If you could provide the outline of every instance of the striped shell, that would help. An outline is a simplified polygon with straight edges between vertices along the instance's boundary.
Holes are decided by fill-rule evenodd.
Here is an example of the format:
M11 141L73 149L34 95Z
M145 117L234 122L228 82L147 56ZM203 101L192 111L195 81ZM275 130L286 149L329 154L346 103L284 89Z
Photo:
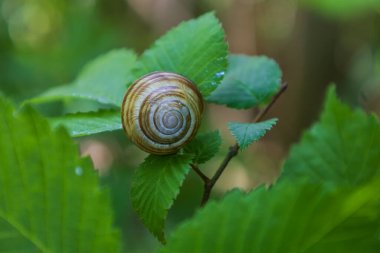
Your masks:
M171 154L175 153L192 139L195 135L199 127L203 110L203 100L201 95L197 88L191 81L180 75L167 72L153 72L142 77L132 84L125 95L122 106L122 122L124 130L129 138L141 149L149 153L161 155Z

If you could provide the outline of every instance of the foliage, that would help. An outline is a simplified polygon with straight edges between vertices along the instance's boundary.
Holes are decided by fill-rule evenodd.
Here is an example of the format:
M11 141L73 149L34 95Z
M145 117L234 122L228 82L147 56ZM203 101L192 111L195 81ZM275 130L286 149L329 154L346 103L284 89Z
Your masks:
M0 224L0 252L96 252L116 252L119 247L119 240L118 233L112 227L112 217L107 192L98 187L98 180L88 159L82 159L78 157L76 145L62 128L52 131L45 119L29 108L20 113L15 113L11 105L1 97L0 100ZM14 176L15 170L18 176Z
M268 191L262 187L247 194L235 191L227 195L223 200L208 205L174 232L162 252L362 252L378 252L380 245L380 169L378 152L380 152L380 122L372 116L366 116L360 111L351 111L336 98L334 90L330 89L321 120L305 134L302 141L292 151L284 167L285 172L280 181Z
M193 155L194 157L193 162L196 164L201 164L206 162L212 158L218 151L221 144L221 139L219 131L213 131L213 132L198 134L184 149L185 152Z
M66 127L72 137L88 136L89 135L105 132L117 130L121 129L122 127L120 116L120 112L111 110L100 110L96 112L81 113L69 114L59 117L55 117L51 118L50 122L53 127L62 126L62 125Z
M173 29L154 43L152 47L144 52L137 63L134 72L136 77L155 71L165 71L178 73L192 80L198 87L203 96L208 96L218 85L223 78L227 65L227 45L224 40L225 35L221 25L213 13L209 13L202 16L197 19L184 22Z
M264 136L266 132L270 130L276 123L278 119L271 119L269 120L257 123L244 123L230 122L228 125L230 130L235 137L239 145L242 149L244 149L249 146L253 142L258 140Z
M229 66L228 71L222 83L218 89L208 97L208 101L219 104L227 105L228 107L240 109L245 109L260 105L268 101L276 92L280 86L282 73L277 63L271 59L262 56L258 57L254 57L241 55L230 55L229 60Z
M322 184L308 184L297 181L284 180L267 192L263 187L247 194L237 191L230 193L220 202L210 204L200 211L190 220L186 222L175 231L162 252L300 252L377 252L380 241L373 236L379 225L370 221L375 217L368 217L366 223L362 222L344 232L339 232L347 223L354 222L357 218L357 213L363 206L373 204L379 201L379 197L375 197L374 191L380 186L378 182L367 187L356 189L338 189L330 187L326 187ZM357 239L361 246L353 244ZM373 212L377 208L366 208ZM380 215L374 213L378 220ZM363 239L363 234L369 236Z
M161 242L165 242L164 231L164 222L168 211L177 195L186 175L189 171L189 164L192 158L190 155L171 155L167 157L153 155L149 155L139 167L134 176L133 183L131 187L131 194L132 204L144 223L149 229Z
M312 127L309 131L305 133L300 143L294 146L290 155L284 167L284 176L294 179L304 177L307 171L307 177L310 181L323 182L332 182L350 186L362 185L372 179L380 176L380 131L378 119L373 115L368 116L361 110L352 111L346 106L341 103L336 97L334 89L330 88L325 105L325 109L322 115L319 123Z
M224 40L224 31L213 13L209 13L197 19L184 22L156 41L152 47L144 52L136 62L136 57L131 51L122 49L111 52L98 58L87 65L75 82L71 85L52 89L29 101L34 104L44 103L54 100L67 100L67 98L75 98L93 100L98 103L109 104L116 107L116 110L92 112L81 112L80 110L75 114L64 115L50 119L53 126L62 125L66 126L73 137L90 135L96 133L121 129L119 114L119 109L123 95L127 86L137 78L149 72L161 70L179 73L187 77L197 85L201 93L206 96L216 88L223 77L227 66L227 45ZM184 156L182 163L179 156L161 158L150 156L140 167L137 171L131 191L133 205L145 224L160 240L164 241L163 228L167 210L178 193L182 181L189 168L188 164L192 156ZM187 150L188 153L195 153L194 160L201 163L211 158L216 152L221 140L216 140L203 150ZM168 183L167 187L152 183L159 177ZM152 187L150 191L141 192L141 188ZM158 194L151 194L159 189ZM220 138L219 135L210 138ZM146 206L153 205L154 209ZM162 169L157 171L157 167Z
M92 100L99 103L106 104L110 104L116 106L120 106L125 90L125 84L132 74L130 72L136 61L136 56L132 51L123 49L114 50L102 56L85 66L83 70L73 84L59 87L53 88L34 98L28 102L37 103L44 103L56 100L64 100L70 98L76 98Z
M29 103L38 104L58 100L66 100L70 98L88 99L99 103L112 105L118 109L121 107L122 97L128 85L143 75L155 71L167 71L182 74L194 82L205 97L217 87L224 76L227 66L227 45L224 39L224 31L213 13L208 13L194 20L184 22L169 32L154 43L151 48L145 51L136 62L136 57L132 51L123 49L115 50L96 59L88 64L73 84L54 88L28 101ZM59 123L68 127L74 135L88 135L104 131L104 126L98 122L104 121L102 115L91 113L59 118ZM77 124L73 123L73 117L79 120L83 117L87 119ZM122 126L114 124L114 128L105 130L119 130ZM87 132L82 130L85 128L92 129Z
M46 107L47 102L60 101L66 106L76 100L89 101L95 104L94 111L85 111L79 108L72 113L49 118L50 125L29 107L24 107L21 113L15 113L8 103L0 100L1 115L0 128L0 237L0 251L29 249L45 252L115 252L118 248L118 234L113 230L108 198L100 187L88 161L78 158L76 146L61 127L66 127L72 137L86 136L121 129L120 110L123 93L132 82L143 75L155 71L168 71L184 75L196 84L206 101L238 109L264 106L277 97L282 80L282 73L276 61L263 56L228 55L224 31L214 13L208 13L196 19L183 22L161 37L139 57L127 49L114 50L90 62L72 84L52 89L24 103ZM220 200L208 204L189 220L185 222L172 233L166 246L161 247L162 252L371 252L377 252L380 246L380 126L377 118L359 110L353 111L339 101L332 87L328 93L324 111L319 122L310 129L293 149L283 168L283 173L278 183L268 190L262 186L246 194L235 189ZM146 227L161 243L166 244L165 221L190 168L194 168L204 181L206 189L217 181L219 169L211 179L201 173L198 166L213 158L219 150L222 141L219 131L200 133L177 154L165 156L149 155L137 168L132 179L130 196L133 207ZM225 167L239 149L244 149L261 138L277 123L277 118L260 122L248 123L230 122L228 126L236 141L223 161L221 168ZM20 177L11 177L11 170L18 173Z

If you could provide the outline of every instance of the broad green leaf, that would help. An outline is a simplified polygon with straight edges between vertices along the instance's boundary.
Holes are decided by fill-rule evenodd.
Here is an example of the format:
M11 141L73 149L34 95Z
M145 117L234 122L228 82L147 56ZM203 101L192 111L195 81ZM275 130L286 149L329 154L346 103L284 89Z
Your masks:
M343 18L345 19L350 18L364 14L373 13L380 8L380 1L376 0L333 0L335 1L327 0L299 0L302 4L316 10L325 15L336 18Z
M380 247L380 183L378 159L379 145L372 145L366 135L370 135L375 144L380 126L373 116L367 116L359 111L351 111L337 100L332 88L329 93L321 121L306 134L300 144L293 150L290 158L285 167L286 175L267 192L263 187L246 195L234 191L219 203L211 202L193 218L178 228L169 240L163 252L292 252L315 253L324 252L377 253ZM314 152L302 150L310 148Z
M232 134L235 138L241 148L244 149L254 142L257 141L265 135L267 131L271 129L277 122L276 118L268 120L262 122L254 123L244 123L230 122L229 121L228 126Z
M328 92L324 110L321 116L320 122L316 124L308 131L303 136L301 142L292 148L289 158L284 167L284 173L286 177L297 178L302 177L319 182L323 182L330 181L335 183L353 185L366 183L370 179L374 177L380 177L380 128L378 119L373 115L367 115L362 111L359 110L353 111L339 101L336 96L334 87L331 87Z
M366 187L355 189L338 189L315 184L286 180L267 191L263 187L246 195L238 191L231 192L222 201L209 203L191 219L183 224L172 234L162 252L200 253L205 252L231 253L250 252L254 253L269 252L301 252L305 253L318 252L356 252L377 253L380 246L380 241L378 237L378 223L373 221L380 221L379 207L368 210L366 206L375 204L380 200L379 187L379 181ZM355 224L359 212L372 211L372 216L364 216L366 222ZM353 221L351 227L347 227L349 221ZM341 233L342 228L350 229Z
M219 131L213 131L213 132L198 134L189 144L185 146L184 150L185 152L193 155L194 157L193 162L199 164L200 164L204 163L213 157L219 150L219 148L221 144L221 139Z
M85 66L83 70L78 77L72 84L53 88L34 98L28 101L34 103L43 103L71 98L89 99L104 104L108 104L120 107L127 88L127 82L131 75L131 70L134 65L136 60L136 56L132 51L124 49L117 49L100 56Z
M183 22L156 41L151 48L144 52L137 63L134 73L136 78L148 73L155 71L163 71L174 72L182 75L193 81L198 87L203 96L207 96L218 86L224 75L227 65L227 45L224 39L225 35L221 25L213 13L209 13L193 20Z
M278 90L281 84L282 73L277 63L273 60L263 56L229 55L229 65L227 73L221 84L207 99L210 102L226 105L229 107L240 109L245 109L260 105L267 102Z
M193 156L177 154L175 155L163 156L149 155L136 171L132 182L131 193L132 204L134 208L147 228L163 243L165 243L164 229L164 225L168 210L172 205L174 200L178 194L181 186L189 169L189 164Z
M122 126L119 111L99 111L97 112L81 113L64 115L60 117L52 118L49 120L53 127L61 126L62 125L66 127L72 137L77 137L90 135L104 132L118 130L122 129Z
M119 240L119 235L112 227L113 222L108 193L99 187L97 175L93 169L88 159L83 160L79 158L77 146L62 128L55 131L50 130L48 123L30 108L26 108L22 113L15 114L11 106L0 97L0 252L117 252L120 247Z

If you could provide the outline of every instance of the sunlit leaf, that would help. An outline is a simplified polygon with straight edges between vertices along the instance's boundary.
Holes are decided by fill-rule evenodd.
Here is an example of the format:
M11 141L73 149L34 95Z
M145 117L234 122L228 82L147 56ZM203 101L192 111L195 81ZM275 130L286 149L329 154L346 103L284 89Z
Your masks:
M112 227L113 221L107 192L99 187L97 174L93 169L88 159L83 160L79 158L77 146L62 128L55 131L50 130L48 123L28 107L21 113L16 114L8 103L0 98L0 252L118 252L120 245L120 238L118 234Z
M119 111L99 111L97 112L81 113L64 115L64 116L54 118L50 118L50 122L54 127L61 126L65 126L69 132L72 137L77 137L90 135L94 134L122 129L122 126Z
M136 78L148 73L155 71L163 71L174 72L182 75L193 81L198 87L203 96L207 96L218 86L224 75L227 65L227 45L224 39L225 35L221 25L213 13L209 13L193 20L183 22L156 41L151 48L145 51L137 63L134 71Z

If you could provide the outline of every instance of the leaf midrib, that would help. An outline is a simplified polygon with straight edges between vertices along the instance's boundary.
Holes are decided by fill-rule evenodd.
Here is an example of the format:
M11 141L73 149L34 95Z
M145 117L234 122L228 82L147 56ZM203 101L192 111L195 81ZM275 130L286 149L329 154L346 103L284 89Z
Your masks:
M321 241L331 232L337 227L342 224L350 218L356 213L364 206L370 201L368 200L366 201L360 205L348 215L346 216L342 219L331 226L330 229L327 229L324 234L323 232L320 237L313 242L306 246L305 249L304 249L299 252L307 253L308 251L309 250L316 245Z
M46 246L31 234L30 234L28 230L26 229L16 221L12 219L12 218L8 216L1 210L0 211L0 218L2 219L17 231L18 231L20 235L21 235L30 242L38 249L42 252L48 253L52 253L52 251L47 248L46 247Z
M38 248L40 250L43 252L51 252L46 246L31 234L31 233L15 220L14 220L9 216L6 215L3 210L0 209L0 218L2 219L17 231L25 238ZM8 129L11 134L9 135L12 140L12 143L16 143L14 142L13 133L14 133L11 129L10 124L9 126L10 121L8 121L6 117L4 121L3 121L5 125ZM21 172L23 171L23 167L21 164L21 160L18 156L19 152L15 148L14 152L16 159L16 161ZM27 184L26 184L23 176L21 176L22 182L24 187L27 188ZM28 208L28 214L30 217L30 211ZM34 120L33 122L32 121L33 125L35 128ZM33 130L37 131L34 127Z
M342 224L346 221L353 215L359 211L369 200L365 202L358 206L355 210L345 217L330 227L331 228L327 230L314 242L309 244L302 252L306 252L310 249L316 245L331 232L337 227ZM341 128L339 123L336 119L336 117L334 118L335 122L335 127L338 133L338 140L339 138L341 148L343 149L344 145L342 144L343 138L341 135L341 131L340 130ZM347 163L346 156L341 156L343 159L344 164L347 169L349 166ZM374 133L374 130L372 128L371 135L371 137ZM349 176L346 175L346 177L349 181ZM366 158L368 157L366 154ZM368 159L364 159L365 161ZM364 165L360 166L363 167ZM342 153L345 154L345 152ZM365 164L365 162L362 163ZM347 171L344 172L347 173Z

